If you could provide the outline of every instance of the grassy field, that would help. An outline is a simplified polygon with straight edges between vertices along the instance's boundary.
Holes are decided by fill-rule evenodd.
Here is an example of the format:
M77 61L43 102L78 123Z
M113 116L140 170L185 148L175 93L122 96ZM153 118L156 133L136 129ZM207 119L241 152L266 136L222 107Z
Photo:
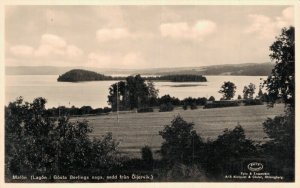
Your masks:
M122 151L127 153L131 156L139 157L141 148L146 145L150 146L154 152L159 149L163 140L159 134L159 131L163 130L165 125L169 124L174 117L179 114L188 122L194 122L194 127L197 132L204 140L209 139L215 139L219 135L227 128L232 129L239 123L245 130L246 136L251 139L260 142L262 142L266 140L262 124L268 117L271 118L284 113L284 104L279 104L272 108L268 108L264 105L252 106L243 106L223 108L205 109L200 108L195 110L190 110L176 109L171 112L134 113L120 113L118 122L116 113L100 116L94 116L75 118L72 120L79 119L87 119L89 123L93 128L93 132L91 136L99 137L108 132L112 132L113 138L120 142L119 146Z

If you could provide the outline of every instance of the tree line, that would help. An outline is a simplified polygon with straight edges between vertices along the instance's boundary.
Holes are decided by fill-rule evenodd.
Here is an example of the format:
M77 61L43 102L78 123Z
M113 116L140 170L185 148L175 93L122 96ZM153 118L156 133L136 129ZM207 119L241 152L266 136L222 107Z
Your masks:
M67 116L73 116L92 115L99 115L106 114L112 111L112 109L108 107L100 108L95 108L95 109L90 106L83 106L79 108L74 106L70 107L60 106L59 107L55 107L47 109L46 108L46 112L50 117Z

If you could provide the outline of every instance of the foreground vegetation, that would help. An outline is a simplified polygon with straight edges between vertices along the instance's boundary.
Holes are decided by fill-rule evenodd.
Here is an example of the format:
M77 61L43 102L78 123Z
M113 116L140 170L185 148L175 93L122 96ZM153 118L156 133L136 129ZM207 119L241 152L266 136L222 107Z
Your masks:
M248 113L256 111L262 116L256 121L257 127L248 127L246 119L235 119L227 114L235 114L236 118L241 117L240 115L220 108L218 121L214 111L201 110L187 111L180 110L186 119L195 120L195 124L191 121L187 122L181 116L177 116L168 124L174 113L153 113L154 116L147 116L140 114L138 118L133 118L136 114L122 114L118 125L115 115L111 115L111 125L107 120L107 116L91 117L86 120L82 119L74 119L69 121L67 117L53 118L47 116L44 98L39 98L30 103L25 102L20 99L10 104L6 110L6 167L7 181L11 181L12 175L20 174L41 175L51 176L52 174L67 176L71 174L88 176L99 175L105 176L115 174L125 174L130 175L134 173L143 174L152 174L155 179L149 181L224 181L225 173L236 173L241 167L239 166L244 156L251 157L266 157L265 152L272 152L271 145L263 145L246 138L245 130L236 122L243 122L248 131L257 130L251 135L256 136L262 131L261 123L266 116L263 112L269 112L265 109L261 111L254 110L255 106L251 106ZM135 147L141 156L130 157L124 153L124 145L133 143L139 143ZM211 134L209 130L205 131L206 128L216 131L209 140L207 136ZM238 107L237 111L246 110L248 107ZM209 119L214 115L214 122L209 123ZM161 116L163 121L159 122L157 115ZM218 122L228 122L228 126ZM272 126L267 121L265 127ZM230 118L232 123L223 120ZM143 135L142 132L149 134L149 137ZM147 143L141 141L150 138ZM228 165L232 165L229 170L226 170ZM53 179L48 179L44 181L56 181ZM254 125L254 122L248 122L249 125ZM114 140L112 136L117 137L118 141ZM155 147L152 141L158 142ZM247 114L247 110L242 112L242 114ZM217 123L220 127L216 130ZM194 116L188 116L193 112ZM157 128L153 130L154 124ZM112 181L107 179L101 181ZM229 128L224 130L225 126ZM108 131L113 133L104 133Z

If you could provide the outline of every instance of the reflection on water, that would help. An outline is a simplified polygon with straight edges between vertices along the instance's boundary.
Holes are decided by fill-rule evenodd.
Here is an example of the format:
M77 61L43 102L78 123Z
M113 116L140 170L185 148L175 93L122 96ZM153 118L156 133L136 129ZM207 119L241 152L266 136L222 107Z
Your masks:
M7 75L6 78L5 96L6 104L14 100L19 96L23 96L25 100L30 101L37 97L45 97L47 100L47 107L51 107L60 105L69 106L73 105L79 107L86 105L91 106L94 108L108 106L107 101L108 89L110 85L117 81L106 81L84 82L77 83L59 82L56 81L58 75ZM161 96L167 94L183 99L187 97L208 97L213 96L217 99L221 99L221 94L218 92L224 81L232 81L237 87L235 98L239 95L242 95L243 88L250 83L254 83L256 86L256 94L257 94L259 86L266 77L260 76L206 76L208 81L208 82L197 83L193 82L182 82L178 83L174 82L154 82L155 86L159 89L159 95Z

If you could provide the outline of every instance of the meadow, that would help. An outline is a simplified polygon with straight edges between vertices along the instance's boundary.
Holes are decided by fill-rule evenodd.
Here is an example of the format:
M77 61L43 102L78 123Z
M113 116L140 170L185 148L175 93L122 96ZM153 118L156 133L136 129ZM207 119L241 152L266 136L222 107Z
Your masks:
M72 118L71 121L86 119L93 128L93 132L89 136L96 137L100 137L108 132L112 132L114 139L118 141L120 150L125 153L130 157L140 157L141 148L147 145L151 147L154 152L159 150L160 147L163 140L158 132L164 129L165 125L169 125L174 117L179 114L188 122L194 122L194 128L201 137L205 140L212 140L217 138L226 129L232 129L239 124L245 129L246 137L257 142L264 142L268 139L264 133L262 123L268 118L272 118L277 115L284 114L284 104L276 104L273 108L269 108L265 105L249 106L243 106L223 108L205 109L200 108L193 110L184 110L181 108L177 108L171 112L160 112L156 111L149 113L119 112L119 123L115 112L107 115L80 117Z

